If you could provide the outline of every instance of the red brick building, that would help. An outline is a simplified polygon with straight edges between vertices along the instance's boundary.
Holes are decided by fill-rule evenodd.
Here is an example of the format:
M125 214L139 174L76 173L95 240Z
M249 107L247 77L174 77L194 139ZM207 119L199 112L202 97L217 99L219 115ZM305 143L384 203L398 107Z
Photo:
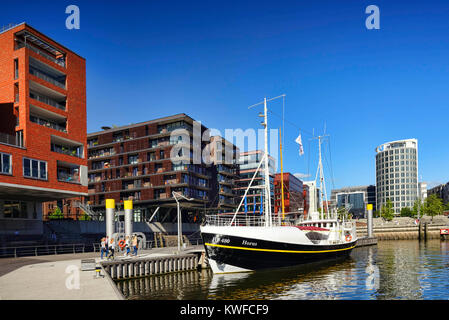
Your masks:
M23 22L0 31L0 199L0 228L3 234L29 234L37 231L32 222L39 222L42 218L42 202L87 195L86 99L86 60Z
M284 191L284 213L295 212L304 212L304 202L303 185L302 181L290 173L286 172L288 173L283 173ZM282 212L282 204L281 173L276 173L274 182L275 188L275 212L278 213Z

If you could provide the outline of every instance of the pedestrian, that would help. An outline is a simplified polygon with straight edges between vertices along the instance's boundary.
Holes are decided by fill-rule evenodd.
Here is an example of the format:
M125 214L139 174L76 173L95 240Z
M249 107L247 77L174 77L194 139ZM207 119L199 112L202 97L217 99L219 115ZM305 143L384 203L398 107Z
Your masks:
M130 253L130 241L129 236L126 236L125 241L125 247L126 251L124 255L124 256L128 256Z
M108 257L109 253L109 239L107 235L105 238L105 245L106 253L106 257Z
M106 250L106 239L104 236L101 240L101 249L100 247L101 254L101 258L103 261L103 257L106 252L106 257L108 256Z
M110 243L109 248L110 254L108 258L110 259L114 259L115 247L115 243L113 238L112 238L109 243Z
M138 240L136 235L134 235L132 241L133 248L133 252L134 256L137 256L138 246Z

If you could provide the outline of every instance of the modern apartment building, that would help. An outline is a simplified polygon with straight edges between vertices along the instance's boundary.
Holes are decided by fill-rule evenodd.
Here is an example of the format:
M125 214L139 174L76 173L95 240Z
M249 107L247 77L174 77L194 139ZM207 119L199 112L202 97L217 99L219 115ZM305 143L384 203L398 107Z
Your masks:
M240 201L256 171L259 164L263 157L264 152L259 150L253 151L240 153L238 160L240 171L239 178L236 182L235 190L239 196L239 201ZM246 202L240 208L239 212L245 213L263 214L263 201L264 194L260 188L251 188L247 194ZM270 187L271 209L274 214L274 206L275 202L274 191L275 165L275 160L272 156L268 156L268 163L270 178ZM252 187L255 187L264 185L264 163L263 163L253 182Z
M42 202L87 195L86 103L86 60L78 55L25 23L3 29L0 33L0 169L0 227L2 235L34 235L42 233Z
M448 204L449 202L449 182L445 184L441 184L432 188L428 190L427 191L427 195L430 195L435 194L440 198L442 199L444 204Z
M391 200L396 214L400 214L401 209L405 207L412 208L415 201L419 196L418 181L418 141L415 139L406 139L384 143L375 149L376 153L376 206L377 210L381 210L382 206L386 204L387 200Z
M210 166L203 158L203 151L209 143L210 139L207 128L184 113L131 125L111 128L103 127L103 131L88 134L88 155L89 205L92 210L100 214L104 213L105 199L114 199L116 204L120 205L125 200L133 200L134 206L134 221L139 222L150 217L155 210L160 207L154 221L165 222L175 222L177 214L175 192L183 208L183 222L190 222L199 221L200 217L209 206L211 190L211 173ZM180 194L190 200L183 199Z
M2 29L0 33L0 128L0 226L1 234L5 236L33 236L42 234L42 202L78 196L87 195L86 118L86 60L78 55L25 23Z
M304 212L304 203L303 186L303 182L292 174L287 172L283 173L284 195L284 213L294 212L299 214ZM277 213L282 212L282 186L281 173L276 173L274 182L275 190L275 212Z
M344 207L349 208L349 212L356 218L366 218L366 212L367 204L372 204L374 212L376 209L376 187L373 185L369 185L367 186L362 186L346 187L338 189L333 189L331 192L331 202L334 208L339 208Z
M237 162L239 158L239 149L234 144L219 136L214 136L210 138L211 170L211 181L210 185L211 189L210 198L210 206L212 210L216 209L218 213L223 213L234 212L238 205L240 198L235 190L236 182L239 178L239 166Z

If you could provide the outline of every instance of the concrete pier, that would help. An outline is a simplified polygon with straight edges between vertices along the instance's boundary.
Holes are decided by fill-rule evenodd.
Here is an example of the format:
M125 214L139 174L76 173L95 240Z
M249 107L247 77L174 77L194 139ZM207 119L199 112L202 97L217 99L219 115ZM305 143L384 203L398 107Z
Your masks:
M115 261L107 261L101 262L102 267L110 276L114 280L122 280L149 276L154 275L158 275L176 272L195 270L198 268L199 257L195 254L178 254L180 255L175 255L156 257L145 257L127 260Z

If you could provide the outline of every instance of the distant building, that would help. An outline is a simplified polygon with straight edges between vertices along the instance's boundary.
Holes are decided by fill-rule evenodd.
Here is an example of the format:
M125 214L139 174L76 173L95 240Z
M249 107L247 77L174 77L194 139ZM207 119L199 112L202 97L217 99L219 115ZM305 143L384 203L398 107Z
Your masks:
M389 200L393 203L393 208L396 214L400 214L401 209L405 207L413 207L415 200L419 197L418 184L418 142L415 138L384 143L375 149L376 153L376 207L380 210Z
M236 189L241 200L250 182L256 171L259 164L263 157L264 152L260 150L252 151L240 153L238 162L240 170L240 177L236 182ZM251 188L253 189L248 190L246 202L246 208L243 204L238 212L244 212L258 214L263 214L263 198L262 189ZM275 202L274 193L275 163L275 159L269 155L268 159L271 200L271 209L274 213L274 206ZM264 185L264 164L262 164L253 182L252 186L259 186Z
M234 187L236 186L236 181L240 178L239 173L239 167L238 163L239 149L234 144L219 136L211 136L210 141L211 166L210 193L210 207L217 209L218 213L234 212L238 205L240 198L237 191Z
M366 208L367 204L373 204L373 210L376 210L376 187L373 185L366 186L362 186L346 187L338 189L333 189L331 192L331 200L335 209L348 206L350 208L349 211L354 217L361 218L365 218Z
M418 184L419 196L422 201L424 201L427 197L427 183L425 182L419 182Z
M283 173L284 191L284 213L293 212L300 213L304 213L304 207L303 182L292 174L287 172ZM275 176L275 212L277 213L282 212L282 186L281 173L277 173Z
M449 202L449 181L448 183L439 185L428 190L427 189L427 193L428 195L435 194L440 198L442 199L444 204L448 204Z
M318 187L317 189L316 182L317 181L303 181L303 185L307 186L308 190L308 197L306 198L306 202L308 206L307 214L308 213L317 212L320 207L320 191Z
M91 210L100 216L104 215L105 199L114 199L116 204L120 206L126 200L132 200L134 204L134 221L140 222L150 217L157 207L161 207L152 221L163 222L171 222L177 220L176 202L173 192L193 199L189 201L181 198L183 208L182 217L183 222L197 222L210 204L211 188L212 183L211 166L206 163L200 153L199 159L195 158L195 150L203 151L208 143L204 141L196 141L195 133L205 137L207 128L184 113L119 127L104 127L102 131L87 134L88 154L88 165L89 195L88 199Z

